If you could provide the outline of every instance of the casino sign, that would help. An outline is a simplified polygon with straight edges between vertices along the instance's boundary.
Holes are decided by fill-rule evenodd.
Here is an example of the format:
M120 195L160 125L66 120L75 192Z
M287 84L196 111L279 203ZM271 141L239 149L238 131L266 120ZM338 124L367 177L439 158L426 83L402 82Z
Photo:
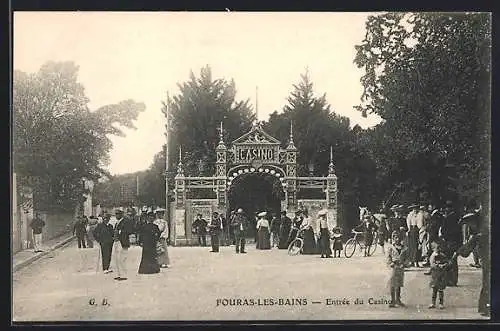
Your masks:
M258 125L254 125L251 130L235 140L227 147L223 139L223 124L221 123L219 135L219 143L215 151L216 155L215 174L211 177L197 177L184 174L181 157L177 169L177 174L175 178L175 199L170 208L170 219L174 221L172 229L174 236L174 245L191 245L194 240L191 235L191 225L196 213L207 215L215 211L227 215L228 211L228 193L232 185L238 185L237 178L251 174L257 174L263 176L272 176L273 180L280 182L284 193L284 198L281 202L281 210L286 210L291 217L298 208L308 208L312 217L317 209L327 208L328 212L328 219L332 226L337 224L337 179L334 168L332 152L330 150L330 161L328 174L324 177L297 177L297 155L298 151L294 144L293 137L293 127L290 123L290 134L288 143L284 149L281 142L267 133ZM212 189L215 194L213 199L190 199L185 192L197 189ZM297 199L297 192L303 190L318 190L323 192L324 199Z

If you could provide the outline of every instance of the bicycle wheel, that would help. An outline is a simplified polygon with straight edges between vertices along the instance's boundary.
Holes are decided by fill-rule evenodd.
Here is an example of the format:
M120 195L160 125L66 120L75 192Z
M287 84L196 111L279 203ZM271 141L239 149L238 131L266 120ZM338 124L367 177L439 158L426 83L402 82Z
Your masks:
M348 258L352 257L355 252L357 244L356 240L353 237L346 242L344 249L344 254L346 258Z
M294 256L300 253L302 249L303 245L303 240L299 238L295 238L290 244L288 248L288 253L290 256Z

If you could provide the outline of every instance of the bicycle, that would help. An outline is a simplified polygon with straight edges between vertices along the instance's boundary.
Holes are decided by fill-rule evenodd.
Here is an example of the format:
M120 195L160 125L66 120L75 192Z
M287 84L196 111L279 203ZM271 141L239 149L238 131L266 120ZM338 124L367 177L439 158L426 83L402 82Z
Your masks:
M347 259L353 256L356 250L356 248L358 245L362 251L366 248L365 241L366 241L364 237L362 241L358 238L365 233L354 230L350 231L354 234L354 237L349 239L346 243L344 247L344 254ZM376 250L377 246L377 241L378 237L377 232L373 232L373 238L367 252L368 256L372 256Z
M302 252L304 242L303 235L305 230L304 228L300 229L293 227L292 230L297 230L297 232L296 236L291 242L288 247L288 255L293 256L297 255Z

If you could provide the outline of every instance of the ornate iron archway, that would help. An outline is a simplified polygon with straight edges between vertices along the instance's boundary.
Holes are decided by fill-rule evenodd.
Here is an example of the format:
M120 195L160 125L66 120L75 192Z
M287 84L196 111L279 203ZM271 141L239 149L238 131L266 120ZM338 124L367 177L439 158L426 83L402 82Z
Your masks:
M328 175L324 177L297 177L297 149L294 144L293 137L293 126L290 124L290 135L288 144L286 148L281 148L281 142L267 133L258 125L254 125L251 130L232 142L228 149L223 140L223 127L221 122L218 145L216 149L216 164L214 177L191 177L184 174L182 162L182 153L180 153L178 168L175 180L175 198L174 207L170 216L173 220L174 245L191 245L191 226L193 215L200 213L209 216L214 211L226 214L228 206L228 191L235 178L246 173L265 173L276 177L281 183L285 196L281 208L292 214L299 208L308 208L312 216L317 209L328 208L329 221L332 227L337 224L337 179L334 168L332 151L330 151L330 161ZM198 189L213 189L217 197L213 199L186 199L186 191ZM297 199L297 192L302 189L314 189L324 191L324 199Z

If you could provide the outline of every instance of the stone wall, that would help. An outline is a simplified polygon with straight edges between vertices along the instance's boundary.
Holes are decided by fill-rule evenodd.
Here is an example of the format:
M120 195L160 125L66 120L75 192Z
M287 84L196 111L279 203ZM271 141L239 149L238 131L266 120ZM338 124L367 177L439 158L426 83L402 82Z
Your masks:
M44 220L46 224L43 230L43 234L42 239L44 241L50 240L59 236L72 232L75 219L73 212L53 212L47 211L45 212L40 212L40 217Z

